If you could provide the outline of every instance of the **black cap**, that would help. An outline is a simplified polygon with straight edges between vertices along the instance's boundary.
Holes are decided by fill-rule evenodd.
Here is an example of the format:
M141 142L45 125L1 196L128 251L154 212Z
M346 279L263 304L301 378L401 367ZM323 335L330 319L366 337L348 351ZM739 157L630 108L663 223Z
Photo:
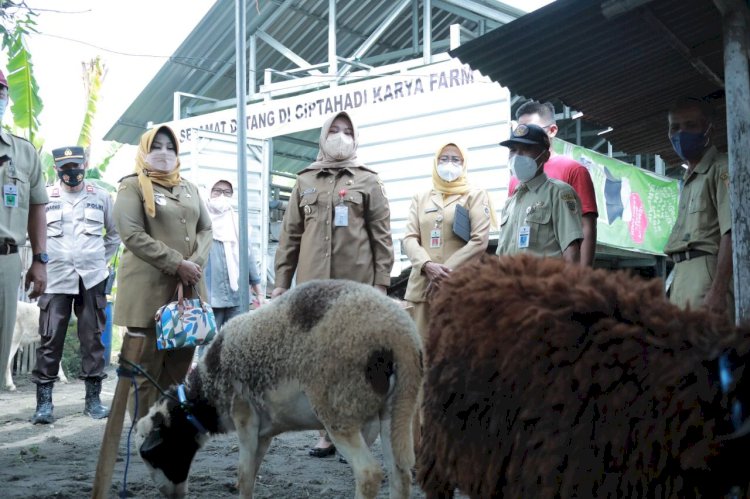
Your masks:
M535 145L539 145L549 149L550 143L548 135L542 127L532 124L526 125L520 124L511 133L511 138L500 143L501 146L510 147L511 144L516 143Z
M77 146L70 146L52 150L52 154L55 165L58 168L69 163L83 164L85 161L85 152L83 147Z

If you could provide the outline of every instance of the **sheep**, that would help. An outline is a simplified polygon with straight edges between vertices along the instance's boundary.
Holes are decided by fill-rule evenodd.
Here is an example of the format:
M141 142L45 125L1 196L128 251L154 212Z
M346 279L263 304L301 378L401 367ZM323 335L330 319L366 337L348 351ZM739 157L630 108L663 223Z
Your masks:
M454 271L435 296L425 355L423 438L417 457L418 481L430 499L452 497L455 487L472 497L724 497L730 487L748 487L746 449L750 448L750 418L740 410L749 402L750 386L736 375L750 358L750 327L734 328L727 320L700 310L682 310L666 301L661 280L647 281L627 274L568 265L559 260L523 256L498 258L489 256ZM719 361L732 361L733 368L719 368Z
M194 455L211 434L237 431L240 444L238 473L240 497L251 498L259 465L274 435L288 431L327 429L336 447L353 468L357 498L374 498L380 488L383 472L368 448L379 432L390 477L389 497L408 498L414 457L411 424L421 383L421 341L411 318L394 301L369 286L345 280L310 281L295 288L260 309L238 316L225 324L183 386L172 387L136 425L138 451L161 492L168 497L183 497L187 491L187 474ZM179 402L182 389L185 402Z
M16 387L12 378L12 367L13 359L20 347L25 347L41 340L39 332L39 322L40 310L36 303L32 303L17 301L17 310L8 364L6 373L5 382L6 389L10 391L15 391ZM59 378L64 384L68 382L61 363L59 370Z

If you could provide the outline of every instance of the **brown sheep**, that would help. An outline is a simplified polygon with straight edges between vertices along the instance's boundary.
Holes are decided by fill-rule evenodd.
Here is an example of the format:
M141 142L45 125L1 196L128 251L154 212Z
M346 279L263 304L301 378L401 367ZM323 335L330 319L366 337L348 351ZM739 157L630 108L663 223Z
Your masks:
M737 387L740 359L749 359L750 329L738 329L701 311L680 310L665 299L661 280L648 281L625 274L568 265L561 261L524 256L498 258L487 256L455 271L436 294L425 353L423 442L418 453L418 480L429 498L452 497L454 486L473 498L590 497L723 497L733 485L746 490L750 475L746 458L750 443L750 419L731 419L729 406L741 409L741 400L747 401L747 382ZM721 376L717 359L734 359L735 382Z

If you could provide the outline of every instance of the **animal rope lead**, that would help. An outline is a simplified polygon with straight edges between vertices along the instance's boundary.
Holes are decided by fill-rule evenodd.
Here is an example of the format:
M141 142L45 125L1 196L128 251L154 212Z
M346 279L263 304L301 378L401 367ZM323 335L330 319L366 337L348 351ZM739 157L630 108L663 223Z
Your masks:
M177 388L177 392L180 404L183 409L186 413L187 420L202 434L207 434L208 432L206 429L199 421L190 411L190 404L187 400L184 388L184 384L180 384Z

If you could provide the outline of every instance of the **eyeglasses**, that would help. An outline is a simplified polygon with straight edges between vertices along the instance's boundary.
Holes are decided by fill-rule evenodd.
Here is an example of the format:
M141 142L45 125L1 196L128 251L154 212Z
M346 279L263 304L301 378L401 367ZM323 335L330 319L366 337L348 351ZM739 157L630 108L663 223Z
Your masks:
M212 196L215 197L222 195L226 197L233 197L233 190L231 189L227 189L213 188L211 191Z
M447 163L449 162L457 164L463 164L463 160L461 157L455 156L441 155L443 156L439 156L438 161L440 163Z

